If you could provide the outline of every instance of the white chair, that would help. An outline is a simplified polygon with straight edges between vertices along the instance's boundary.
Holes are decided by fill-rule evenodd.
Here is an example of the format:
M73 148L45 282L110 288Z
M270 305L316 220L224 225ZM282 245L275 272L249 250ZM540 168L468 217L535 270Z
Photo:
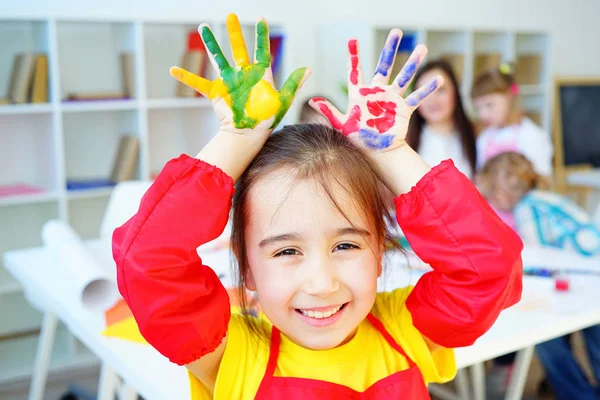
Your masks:
M109 200L106 211L101 222L100 233L100 237L105 238L111 238L113 230L122 225L134 215L138 210L141 199L151 185L153 181L126 181L118 184L114 189Z

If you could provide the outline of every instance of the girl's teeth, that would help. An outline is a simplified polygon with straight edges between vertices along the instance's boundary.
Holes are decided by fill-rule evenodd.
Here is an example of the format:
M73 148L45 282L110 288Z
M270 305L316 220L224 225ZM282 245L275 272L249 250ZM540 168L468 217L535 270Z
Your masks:
M335 308L324 312L309 310L300 310L302 314L308 317L313 318L319 319L328 318L335 314L340 310L341 306Z

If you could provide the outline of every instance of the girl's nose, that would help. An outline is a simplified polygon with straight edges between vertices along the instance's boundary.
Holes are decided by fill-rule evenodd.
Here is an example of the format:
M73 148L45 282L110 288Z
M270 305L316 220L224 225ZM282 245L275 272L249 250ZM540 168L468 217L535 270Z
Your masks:
M335 269L327 259L326 256L317 260L312 261L311 266L306 269L305 283L303 288L306 293L314 296L327 297L336 292L340 289L340 284Z

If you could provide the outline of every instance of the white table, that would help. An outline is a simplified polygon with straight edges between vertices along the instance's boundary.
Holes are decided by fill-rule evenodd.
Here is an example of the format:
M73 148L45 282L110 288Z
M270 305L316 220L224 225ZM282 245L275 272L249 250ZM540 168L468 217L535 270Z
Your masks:
M121 378L124 383L121 391L121 398L131 400L139 394L147 400L180 399L189 399L189 386L186 370L169 362L151 347L101 335L104 325L104 313L87 311L79 304L69 301L66 292L64 279L53 274L53 261L42 247L5 252L5 266L24 288L27 299L35 307L45 313L29 400L38 400L42 398L57 320L61 320L75 336L100 358L103 366L102 370L99 396L101 400L112 399L113 391ZM472 346L455 350L458 368L471 367L474 378L474 397L479 400L485 398L483 368L482 362L515 351L519 351L515 373L506 399L520 399L535 344L600 323L600 305L597 294L600 290L600 278L586 276L573 277L571 292L564 294L554 293L552 280L544 278L525 278L523 300L516 306L503 312L495 325ZM408 273L402 268L389 268L380 289L402 286L416 283L421 273L417 272ZM206 263L216 269L218 274L225 274L225 284L230 283L228 253L222 252L202 256ZM85 243L93 256L97 257L101 265L112 266L110 243L103 241L90 241ZM593 260L582 260L574 256L570 263L574 267L581 267L582 263L595 264ZM460 399L466 400L469 396L466 381L462 380ZM523 253L524 260L539 258L535 248ZM563 266L551 251L548 260Z

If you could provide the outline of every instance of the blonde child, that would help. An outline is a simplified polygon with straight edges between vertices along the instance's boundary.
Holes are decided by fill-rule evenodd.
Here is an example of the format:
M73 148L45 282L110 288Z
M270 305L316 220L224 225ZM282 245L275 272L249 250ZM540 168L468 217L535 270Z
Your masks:
M600 232L588 213L568 198L557 193L547 190L549 186L547 179L536 172L532 164L524 155L513 152L505 152L494 157L485 164L478 177L478 186L491 205L507 223L517 231L525 243L568 250L587 256L600 254Z
M585 256L600 255L600 231L586 212L567 198L558 194L547 190L547 181L535 171L533 165L524 155L513 152L506 152L495 156L486 162L478 177L478 184L482 192L493 207L500 211L500 215L514 213L514 217L510 223L518 232L525 244L563 249L573 251ZM546 371L547 378L559 400L575 399L596 400L600 399L600 388L591 386L575 359L567 337L561 337L536 346L536 350ZM582 331L584 336L589 358L596 378L600 383L600 324Z
M550 135L528 118L524 116L518 105L518 87L511 73L509 65L503 65L499 68L490 70L481 74L475 79L471 94L476 112L479 119L486 128L477 138L477 160L478 170L488 160L495 155L503 152L510 151L522 153L532 162L537 173L547 177L552 177L552 166L553 148Z
M521 290L521 241L494 214L470 182L449 160L431 169L404 141L411 112L443 82L436 78L404 100L404 92L427 49L420 45L397 79L390 85L389 76L402 32L392 29L371 84L363 83L355 38L349 41L349 112L346 116L318 97L310 102L326 116L335 129L322 125L293 125L270 134L289 107L296 92L309 72L303 68L294 72L278 93L273 86L268 53L268 33L265 20L257 22L256 63L250 64L236 16L226 19L236 65L230 67L207 25L198 28L220 77L211 82L174 67L172 75L210 97L221 122L221 128L195 158L183 155L168 162L143 199L137 214L113 234L113 250L120 290L129 305L146 340L174 363L187 366L199 387L218 399L328 399L351 398L378 399L401 398L428 399L427 383L452 380L456 370L452 347L470 345L490 327L503 309L519 301ZM413 248L434 269L422 277L414 288L406 287L387 293L376 293L386 241L386 207L381 188L385 184L396 196L397 218ZM221 234L233 205L232 242L242 286L257 292L262 316L230 313L229 297L213 271L198 258L197 247Z

